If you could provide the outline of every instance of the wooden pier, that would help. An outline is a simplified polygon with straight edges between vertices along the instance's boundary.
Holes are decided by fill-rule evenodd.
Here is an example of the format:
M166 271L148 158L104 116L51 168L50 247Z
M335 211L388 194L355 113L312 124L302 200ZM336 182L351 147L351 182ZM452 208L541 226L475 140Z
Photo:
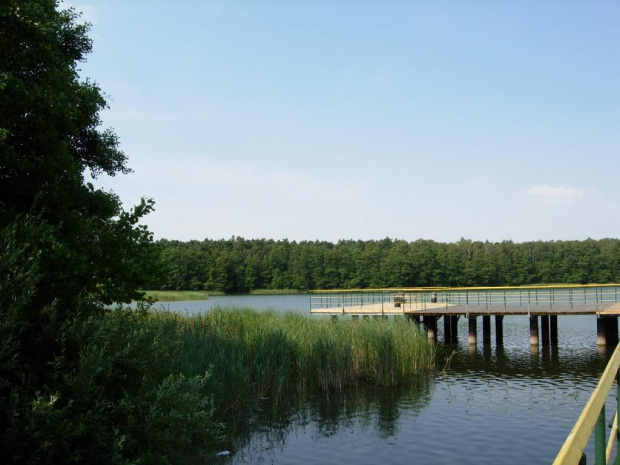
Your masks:
M558 345L557 316L591 315L597 318L597 343L600 347L618 343L618 317L620 313L620 284L611 285L503 287L499 288L415 288L312 291L310 309L313 314L367 316L403 315L425 327L429 341L437 340L437 321L443 318L444 336L446 343L458 342L458 320L462 317L468 319L468 344L477 345L477 333L478 316L482 321L482 337L485 344L491 341L491 317L494 317L495 339L498 346L503 343L503 317L520 315L529 317L530 345Z

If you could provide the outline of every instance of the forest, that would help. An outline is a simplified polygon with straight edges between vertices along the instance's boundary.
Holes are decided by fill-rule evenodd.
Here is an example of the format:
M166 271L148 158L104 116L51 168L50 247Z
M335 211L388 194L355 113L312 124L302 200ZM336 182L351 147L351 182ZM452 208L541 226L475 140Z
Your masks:
M247 293L257 290L294 290L435 286L494 286L560 283L586 284L620 282L620 239L609 239L576 241L486 242L463 239L455 243L444 243L427 240L408 241L386 238L382 240L342 240L338 242L247 239L233 237L226 240L180 241L158 240L166 268L166 276L160 290L203 290L230 293Z

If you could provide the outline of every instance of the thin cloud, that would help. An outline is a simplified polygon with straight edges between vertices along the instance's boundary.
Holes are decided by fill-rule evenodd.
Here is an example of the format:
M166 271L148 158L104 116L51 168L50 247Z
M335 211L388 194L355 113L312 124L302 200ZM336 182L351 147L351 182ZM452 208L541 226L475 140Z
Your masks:
M553 187L545 184L543 185L533 187L526 191L528 195L544 199L549 203L573 203L579 200L583 197L583 189L563 186Z

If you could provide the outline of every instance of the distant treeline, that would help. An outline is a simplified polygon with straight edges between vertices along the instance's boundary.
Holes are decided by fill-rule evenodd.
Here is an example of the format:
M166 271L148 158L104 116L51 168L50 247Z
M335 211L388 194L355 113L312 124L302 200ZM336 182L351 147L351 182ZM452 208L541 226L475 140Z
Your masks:
M292 242L287 240L246 239L234 237L227 240L211 240L183 242L163 240L159 242L168 271L167 279L160 288L168 290L211 290L229 293L247 293L257 289L314 289L437 286L495 286L549 283L574 283L578 284L620 282L620 239L573 241L542 241L519 243L508 241L493 243L462 239L456 243L441 243L430 240L407 241L389 239L365 241L340 241L336 243L317 241Z

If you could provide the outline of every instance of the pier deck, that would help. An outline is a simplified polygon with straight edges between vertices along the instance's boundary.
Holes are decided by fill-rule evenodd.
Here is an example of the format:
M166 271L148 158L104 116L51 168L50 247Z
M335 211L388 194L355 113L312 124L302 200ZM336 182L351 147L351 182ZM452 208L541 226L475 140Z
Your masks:
M469 344L477 344L477 317L482 316L484 342L490 340L491 316L495 316L496 340L499 345L503 339L503 317L508 316L528 316L530 321L530 344L536 347L541 340L539 330L540 323L543 345L547 343L557 344L557 316L590 315L597 317L597 345L611 345L618 342L618 317L620 313L620 284L589 285L537 286L509 288L429 288L342 290L312 291L310 303L310 313L316 314L360 316L376 316L403 315L424 326L431 341L436 339L438 321L443 318L443 331L445 340L454 343L458 337L458 318L464 317L469 320Z
M534 306L530 307L516 306L504 306L495 305L491 306L446 304L442 303L430 303L411 305L407 303L401 304L401 307L396 307L392 304L373 303L369 304L333 307L327 307L311 309L311 314L348 315L429 315L438 316L451 315L462 316L503 315L507 316L528 315L550 316L573 315L609 315L620 316L620 303L572 305L554 305L550 307Z

